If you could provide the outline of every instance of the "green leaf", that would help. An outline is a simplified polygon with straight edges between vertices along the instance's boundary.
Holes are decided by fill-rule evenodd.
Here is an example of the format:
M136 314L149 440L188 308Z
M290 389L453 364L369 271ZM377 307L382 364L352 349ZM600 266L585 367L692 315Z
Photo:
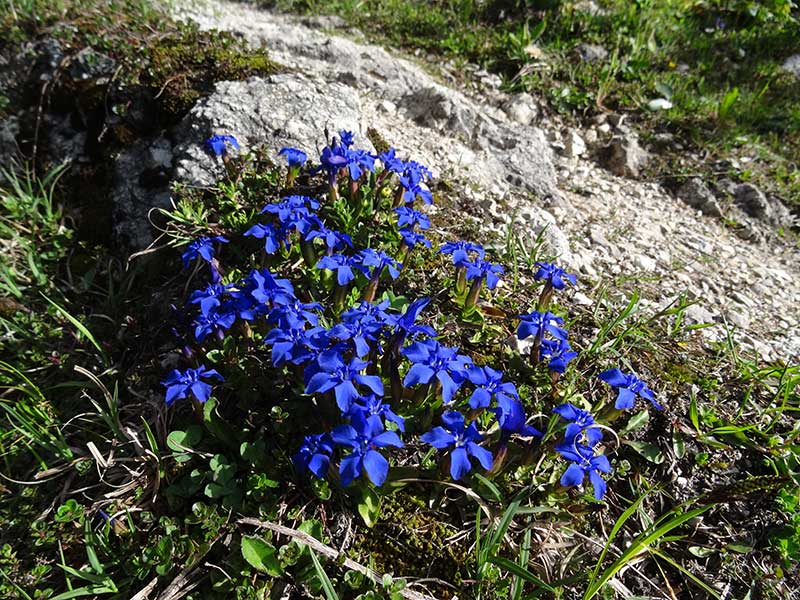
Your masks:
M649 411L641 411L630 418L628 422L620 431L620 435L624 435L641 428L645 426L649 419Z
M325 593L327 600L340 600L331 581L322 566L315 552L309 547L309 552L320 583Z
M258 537L252 537L246 536L242 538L241 547L242 557L252 566L259 571L264 572L272 576L276 577L283 574L283 570L277 556L277 551L273 545Z
M357 508L359 513L366 525L370 528L374 527L377 522L380 513L381 503L381 498L372 488L364 487L362 491L361 497Z
M170 432L167 438L167 446L174 452L173 456L177 462L186 462L191 459L191 454L186 451L193 448L199 443L202 438L202 428L197 425L192 425L184 431L178 430Z
M647 442L635 441L624 441L623 443L631 447L639 454L649 461L655 464L660 464L664 462L665 458L660 449L656 446Z

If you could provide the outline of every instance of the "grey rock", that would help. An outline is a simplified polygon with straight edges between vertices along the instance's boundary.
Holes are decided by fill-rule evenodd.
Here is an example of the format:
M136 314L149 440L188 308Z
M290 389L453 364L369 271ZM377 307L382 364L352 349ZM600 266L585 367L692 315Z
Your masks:
M507 101L503 104L503 110L511 121L524 125L529 125L538 117L538 106L532 96L527 93L517 93L510 96Z
M690 324L711 323L715 322L715 315L710 311L700 304L693 304L685 309L684 314L685 320Z
M107 82L113 74L116 67L116 61L105 54L96 51L90 47L83 49L71 60L67 71L70 78L77 81L96 80L96 84Z
M677 191L677 196L688 205L699 210L705 214L716 217L721 217L722 213L721 209L714 195L699 177L691 177Z
M112 193L114 233L120 242L134 249L144 248L154 240L154 232L151 224L152 212L155 209L167 209L170 205L170 192L168 184L172 171L172 144L168 139L161 137L153 141L141 140L121 153L115 162Z
M587 62L597 62L605 60L608 56L608 50L604 47L600 45L584 43L580 43L576 48L577 53L581 59Z
M19 119L15 116L10 116L0 122L0 168L7 170L12 169L14 158L17 156L18 148L16 139L20 132ZM0 169L0 183L5 182L5 177Z
M599 157L602 165L616 175L626 177L637 178L643 168L649 160L649 154L639 145L638 138L632 134L624 136L615 136L608 145L601 149Z
M741 310L732 309L727 312L727 318L728 322L742 329L749 329L751 324L751 318L745 311Z
M586 144L577 131L571 128L564 137L564 141L565 155L570 158L576 158L586 153L587 148Z
M795 54L790 56L782 63L781 68L795 76L796 78L800 79L800 54Z
M633 261L635 265L644 271L651 272L657 270L657 261L649 256L642 254L638 254L634 256Z
M749 183L744 183L737 186L734 190L734 202L748 215L758 219L767 219L771 216L770 205L764 193L757 187Z

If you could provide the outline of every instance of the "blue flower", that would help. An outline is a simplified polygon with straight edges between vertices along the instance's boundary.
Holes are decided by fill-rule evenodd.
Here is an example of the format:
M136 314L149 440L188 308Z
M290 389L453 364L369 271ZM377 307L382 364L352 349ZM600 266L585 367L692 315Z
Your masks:
M316 354L311 350L315 345L315 335L325 330L319 326L309 330L293 328L274 328L266 335L264 343L271 346L272 360L273 366L279 367L287 362L297 365L302 364L313 358Z
M404 422L404 418L394 413L389 405L383 402L383 399L373 394L369 394L359 398L353 402L346 416L352 418L355 412L359 412L363 413L365 417L378 416L382 418L386 421L395 423L399 431L405 432Z
M603 455L596 455L593 447L567 442L555 446L555 450L561 454L564 458L572 462L560 479L561 485L566 487L575 486L581 486L587 473L593 486L594 496L597 500L601 500L606 493L607 485L599 473L611 473L611 466L607 457Z
M456 411L444 412L441 418L444 428L439 426L422 435L420 439L438 449L453 448L450 454L450 475L455 480L461 480L472 468L470 457L476 458L484 469L488 470L492 468L493 458L491 452L476 443L482 439L473 421L466 427L463 415Z
M368 362L354 358L346 363L339 350L328 350L320 354L317 360L319 370L310 377L307 383L305 392L309 394L316 393L324 393L333 389L338 407L344 413L349 411L351 403L360 396L355 384L365 386L374 393L382 396L384 392L383 384L379 376L371 375L364 375L360 373L368 366Z
M646 383L640 380L634 374L625 374L615 367L599 374L599 378L615 388L619 388L618 395L615 405L616 409L624 410L633 408L635 400L637 395L651 402L656 409L661 410L663 407L655 400L654 393L649 388Z
M356 356L362 358L368 354L373 346L377 341L384 326L382 322L375 320L370 321L365 319L355 320L355 321L339 323L330 329L330 334L333 339L352 342L354 347Z
M566 429L565 436L565 442L569 444L574 444L582 438L591 446L597 445L603 436L602 431L598 428L593 416L587 411L579 408L570 403L565 403L554 408L552 411L558 414L569 422Z
M370 171L374 171L374 166L376 157L365 150L357 150L347 149L348 171L352 181L358 181L365 170Z
M460 267L466 267L471 261L469 254L473 252L476 253L479 259L483 260L485 256L485 251L481 245L464 241L458 241L456 242L448 242L442 245L437 253L452 255L452 260L454 265Z
M373 279L378 278L386 266L392 279L396 279L399 275L399 269L403 267L396 261L382 250L377 251L371 248L367 248L358 253L355 258L354 267L363 273L369 279Z
M296 148L290 147L284 147L280 149L279 154L284 156L287 161L288 167L293 168L301 167L307 160L307 156L305 152Z
M238 141L233 135L214 135L206 140L204 144L207 151L214 154L216 156L223 156L228 154L227 144L229 144L238 151L240 148Z
M494 289L500 281L500 277L504 272L502 265L491 263L482 259L478 259L466 264L466 277L467 281L485 278L486 285L489 290Z
M340 140L345 147L350 148L354 143L354 133L350 131L345 130L341 130L339 133Z
M309 208L316 211L320 205L318 201L306 196L298 195L284 197L282 202L267 204L261 211L262 214L267 213L276 214L281 224L289 221L293 215L299 213L304 216L309 216Z
M188 267L191 262L199 257L211 264L215 256L213 242L229 243L229 240L223 236L215 236L213 237L201 237L189 243L182 255L182 260L184 267Z
M279 250L281 243L286 241L284 233L277 229L271 224L256 224L247 230L243 235L254 237L258 239L264 239L265 245L265 250L267 254L273 254Z
M212 390L211 385L202 381L202 379L216 378L220 381L224 381L223 377L214 369L206 369L205 365L200 365L197 369L189 368L182 372L176 369L172 370L161 384L167 387L165 401L167 406L170 407L175 400L186 398L190 392L198 401L205 403L209 398Z
M403 195L403 200L407 203L413 203L419 196L426 204L433 204L433 195L428 188L423 186L423 178L430 171L423 171L424 167L412 162L405 164L406 168L399 178L400 184L404 190Z
M351 268L354 266L354 259L340 254L334 254L329 256L323 256L317 263L316 268L321 269L326 269L336 272L338 285L343 286L351 282L356 277Z
M562 374L565 372L568 363L577 357L577 353L572 350L570 344L565 340L552 340L542 339L540 351L542 356L549 356L550 360L548 366L549 370Z
M203 342L209 335L214 334L221 340L224 336L224 332L232 326L237 318L237 314L235 310L228 310L234 306L230 305L225 309L221 306L211 311L207 314L201 314L197 316L194 322L194 334L198 342Z
M523 437L541 437L542 433L534 427L527 425L527 421L524 409L521 402L511 397L497 394L497 407L491 410L496 416L501 432L501 440L506 440L513 434L519 435Z
M403 386L410 386L422 383L426 384L431 382L435 377L442 386L442 397L445 404L450 403L456 392L467 377L467 366L472 362L470 358L457 353L457 349L443 346L435 340L418 341L401 350L401 354L408 358L412 363L403 380Z
M430 302L430 298L419 298L410 304L402 315L391 315L388 322L392 330L392 345L396 350L403 344L407 337L415 338L420 335L431 337L436 337L437 333L432 327L422 324L416 324L416 320L418 319L421 312Z
M349 235L328 228L320 221L308 231L305 238L307 241L315 239L322 239L325 244L328 255L347 246L352 248L353 244Z
M378 159L382 161L386 170L398 174L402 174L406 167L406 163L396 156L396 152L394 148L391 148L387 151L383 152L378 155Z
M242 288L238 295L243 296L250 296L263 305L271 306L274 304L285 305L292 302L296 299L291 282L286 279L277 278L267 269L254 270L242 281Z
M309 470L315 475L320 478L324 478L328 472L331 455L334 449L333 440L328 433L305 436L303 444L298 451L292 458L293 463L298 471L302 472Z
M388 474L389 462L375 449L389 446L403 447L403 443L395 431L385 431L383 423L378 415L366 417L363 413L357 412L352 415L350 424L337 427L332 431L332 438L337 445L352 448L352 452L342 458L339 469L342 485L347 486L363 472L377 486L382 486Z
M417 224L421 230L426 230L430 228L430 220L428 216L421 212L405 206L401 206L393 210L398 215L398 228L407 227L413 230Z
M502 382L503 374L499 371L487 366L481 367L474 367L467 370L467 376L469 380L476 388L470 398L469 404L472 409L487 408L489 407L493 398L501 398L510 400L519 399L518 393L514 384L510 382Z
M391 323L392 318L386 311L390 304L388 299L378 303L373 303L362 301L342 313L341 318L343 322L350 323L362 322L363 323L380 323L382 326Z
M572 274L567 274L564 270L551 263L537 262L535 263L539 268L534 276L534 280L544 280L550 285L557 290L561 290L565 287L567 283L576 284L576 275Z
M329 181L329 185L334 186L336 182L336 178L339 171L348 165L347 148L341 144L334 138L330 146L326 146L322 151L320 157L320 166L310 172L315 174L323 169L328 175Z
M277 325L278 327L300 329L304 328L306 324L314 326L318 325L319 317L313 310L321 311L322 307L318 302L303 303L294 298L288 299L282 296L276 296L273 301L273 308L269 313L267 319L268 323Z
M428 248L431 248L431 242L421 233L417 233L410 229L400 229L399 232L404 244L409 248L414 248L419 243Z
M224 295L229 291L232 286L228 285L223 285L219 283L210 283L204 289L193 291L189 299L189 304L199 304L201 313L207 315L214 309L220 305Z
M563 324L563 319L550 312L541 313L534 310L531 314L520 316L520 323L517 332L517 336L521 340L531 337L537 337L542 340L547 333L558 340L567 340L567 332L558 326Z

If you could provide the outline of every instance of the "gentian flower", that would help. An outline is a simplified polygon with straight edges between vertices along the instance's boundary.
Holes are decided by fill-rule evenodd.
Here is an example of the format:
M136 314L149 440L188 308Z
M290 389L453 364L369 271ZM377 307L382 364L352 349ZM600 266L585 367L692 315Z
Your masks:
M494 289L500 281L500 277L504 272L502 265L494 264L484 260L479 259L466 264L466 278L468 281L475 280L485 280L488 289Z
M307 324L314 326L318 325L319 318L317 314L313 312L314 310L321 311L323 307L318 302L303 303L296 299L288 299L282 296L276 296L273 300L273 309L268 313L267 322L282 328L289 328L302 329Z
M563 324L563 319L549 312L540 313L534 310L531 314L520 316L520 323L517 332L518 339L522 340L532 336L541 339L547 334L558 340L567 340L567 332L558 326Z
M469 399L469 404L472 409L487 408L489 407L493 398L508 400L519 399L518 393L514 384L510 382L502 382L503 374L499 371L487 366L470 368L466 372L468 380L477 387Z
M565 403L554 408L552 411L558 414L569 422L566 429L565 436L565 443L574 444L580 441L579 435L591 446L597 445L603 436L602 431L598 428L592 415L587 411L579 408L570 403Z
M365 150L359 150L347 149L347 165L351 181L355 182L359 180L364 171L374 171L374 167L376 157Z
M314 336L324 329L319 327L308 330L302 329L276 327L266 335L264 343L271 346L272 362L274 367L279 367L288 362L295 365L303 364L313 358L316 354L309 349L314 345Z
M274 304L285 305L296 300L296 298L292 284L289 280L275 277L267 268L260 270L254 270L243 280L240 295L246 295L250 296L263 305L271 306Z
M199 304L201 313L207 316L210 311L219 306L224 295L229 291L232 286L228 285L224 285L217 283L211 283L201 290L196 290L191 293L189 300L189 304Z
M305 391L307 394L322 393L333 390L335 395L338 407L344 414L348 411L352 402L360 396L355 384L363 385L376 394L382 396L384 392L383 384L380 377L372 375L364 375L360 373L368 366L368 362L354 358L348 362L344 361L340 352L331 350L320 353L317 362L320 370L312 375L308 380Z
M371 349L378 339L384 324L377 320L372 320L360 319L349 322L343 322L336 325L330 329L330 334L333 339L352 342L355 349L355 354L358 358L362 358L368 355Z
M293 463L298 471L303 472L307 470L311 471L317 478L324 478L328 472L331 455L334 449L333 440L328 433L305 436L303 444L298 451L292 458Z
M350 131L344 130L339 131L339 137L342 143L345 147L350 148L354 143L354 133Z
M557 290L563 290L567 283L575 285L577 280L575 274L568 274L561 268L551 263L537 262L535 263L539 268L534 275L534 280L543 280Z
M406 163L396 156L396 152L394 148L391 148L387 151L383 152L378 155L378 158L384 165L385 170L398 174L402 174L406 167Z
M309 241L316 239L322 239L325 244L328 256L334 252L342 249L348 246L352 249L353 245L350 235L327 228L321 221L310 229L306 235L305 240Z
M182 372L176 369L172 370L161 384L167 387L165 401L167 406L170 407L175 400L186 398L190 392L198 401L204 403L209 399L212 389L211 385L201 380L213 378L224 381L223 377L214 369L206 369L205 365L200 365L197 369L189 368Z
M501 430L501 442L504 442L513 434L519 435L523 437L541 437L542 433L534 427L527 425L525 412L521 402L509 396L501 395L497 394L497 407L492 410L497 418L498 424Z
M228 151L227 144L228 144L238 151L240 148L238 141L233 135L214 135L206 140L204 144L206 149L211 153L212 153L216 156L226 156Z
M366 276L370 280L377 279L380 275L385 267L388 271L392 279L399 277L399 271L402 267L397 261L381 250L377 251L371 248L368 248L363 250L356 255L357 262L354 266Z
M401 354L410 360L412 364L405 376L403 386L410 386L422 383L429 384L435 378L442 385L442 397L445 404L449 404L452 400L455 393L467 377L467 366L472 362L469 357L458 354L457 349L443 346L435 340L427 340L420 342L415 342L401 350Z
M465 427L464 415L456 411L444 412L441 418L444 428L439 426L422 435L420 439L438 449L453 448L450 454L450 475L455 480L461 480L472 468L470 457L476 458L484 469L489 470L492 466L493 458L491 452L476 443L482 439L473 421Z
M399 276L399 270L403 266L383 251L376 251L370 248L367 248L358 253L355 258L354 267L363 273L370 280L362 295L362 299L370 303L374 298L380 278L385 267L393 280Z
M336 272L338 286L344 286L351 282L355 277L352 268L354 265L354 259L340 254L335 254L328 256L323 256L318 262L316 266L319 269L326 269Z
M267 254L273 254L279 250L281 243L286 241L284 233L277 229L271 224L256 224L247 230L243 235L254 237L258 239L264 239L265 245L265 250Z
M330 146L326 146L322 151L320 157L320 166L310 172L315 174L323 169L328 175L329 181L329 186L332 190L335 189L337 173L348 164L347 149L334 138Z
M378 303L373 303L362 301L342 313L341 318L344 323L369 322L367 323L377 322L382 326L392 322L392 317L384 311L391 305L388 299Z
M611 473L611 466L606 456L595 454L593 447L567 442L555 446L555 450L561 454L564 458L574 462L567 469L560 479L561 485L566 487L575 486L581 486L587 473L593 486L594 496L597 500L601 500L606 493L607 485L599 473Z
M423 178L425 173L419 168L422 166L412 162L408 162L402 175L399 176L401 196L401 201L411 204L419 197L427 204L433 204L433 195L427 187L423 187Z
M399 232L404 245L409 249L413 248L419 243L428 248L431 248L431 243L422 233L418 233L410 229L400 229Z
M214 334L221 340L224 336L224 332L232 326L237 318L237 314L235 310L226 310L221 305L207 314L201 314L197 316L194 322L194 332L196 340L202 343L209 335ZM233 308L233 305L228 305L227 309Z
M426 230L430 228L430 220L428 216L421 212L405 206L395 208L394 211L398 217L398 221L397 225L401 228L406 227L412 230L417 224L421 230Z
M357 412L352 415L350 424L337 427L332 431L332 438L337 445L349 447L354 451L342 458L339 469L342 485L346 487L363 472L377 486L382 486L388 474L389 463L376 449L390 446L403 447L403 443L395 431L385 431L383 423L379 416L366 416L362 413Z
M350 409L346 415L352 419L354 412L361 412L365 417L378 416L382 418L386 421L395 423L399 431L404 432L404 418L399 416L393 412L389 404L384 403L382 398L373 394L369 394L360 398L352 402Z
M577 357L577 353L572 350L570 344L565 340L551 340L543 339L541 342L541 349L540 351L542 356L548 356L550 359L548 366L549 370L560 374L564 373L568 363Z
M284 147L279 150L279 154L285 157L289 168L300 168L307 160L307 156L305 152L296 148L290 147Z
M215 236L213 237L201 237L189 243L182 255L182 260L184 267L188 267L191 262L199 257L211 264L215 256L213 242L227 243L230 241L223 236Z
M656 409L660 410L664 408L655 400L654 393L649 388L646 383L640 380L634 374L625 374L615 367L599 374L599 378L614 387L619 389L617 399L615 404L615 408L620 410L631 409L634 405L635 399L637 395L651 402Z
M410 304L402 315L390 315L388 323L392 329L392 341L391 345L397 352L409 336L415 338L420 335L431 337L436 337L437 333L432 327L422 324L416 324L416 320L418 319L421 312L430 302L430 298L419 298Z
M261 213L268 213L275 214L281 223L289 221L293 214L300 213L305 216L309 215L309 208L316 211L320 205L318 201L306 196L298 195L284 197L282 202L268 204L262 208Z
M469 254L472 252L476 253L479 259L483 260L485 256L485 251L481 245L464 241L459 241L455 242L447 242L440 247L438 253L443 254L452 255L452 261L455 266L460 267L466 267L471 261Z

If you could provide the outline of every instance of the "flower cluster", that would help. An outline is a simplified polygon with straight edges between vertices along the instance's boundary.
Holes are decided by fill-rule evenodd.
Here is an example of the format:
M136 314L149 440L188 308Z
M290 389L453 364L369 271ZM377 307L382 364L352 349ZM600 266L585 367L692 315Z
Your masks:
M430 219L415 203L432 204L431 171L417 162L400 160L394 149L375 155L354 146L354 134L343 130L322 149L317 166L309 167L306 152L286 146L280 150L288 168L284 196L267 204L242 235L264 241L253 269L222 271L216 253L219 244L229 243L225 236L203 237L190 243L181 257L187 267L199 258L210 265L211 275L206 284L190 293L185 310L188 347L227 343L226 336L238 333L251 345L265 348L272 366L293 377L299 394L307 399L327 431L307 435L292 458L297 471L326 479L336 471L343 486L363 477L379 487L389 478L391 450L428 444L444 455L453 480L463 479L477 465L488 471L500 469L512 438L531 446L530 438L541 438L543 434L530 424L517 385L493 365L478 364L457 347L446 345L433 326L420 322L430 299L397 300L394 295L377 295L382 281L396 280L407 268L406 260L413 247L432 247L424 234L431 226ZM533 362L547 358L550 371L562 375L577 354L570 347L562 318L548 311L549 294L577 280L553 264L539 263L535 278L546 283L537 311L520 317L518 338L534 338ZM568 403L554 410L568 421L564 439L555 449L571 463L560 482L566 486L581 485L587 473L598 498L604 496L606 483L599 474L611 472L609 460L599 452L603 433L590 414ZM483 246L465 241L443 243L437 253L449 255L456 270L456 288L465 307L475 307L482 288L496 289L504 268L487 260ZM394 220L395 248L357 247L358 232L330 214L345 202L355 211L367 193L386 200ZM164 381L167 405L190 395L204 403L212 394L208 379L224 380L216 370L200 367L172 371ZM629 408L637 394L655 403L652 391L635 377L611 368L599 377L620 389L616 407ZM313 197L294 193L308 190L306 176L323 173L328 186L327 196ZM421 432L419 422L431 423L441 404L440 424ZM293 283L279 274L305 272L304 281ZM415 415L426 415L407 428L406 408ZM279 265L291 265L291 271L271 270ZM296 188L292 188L302 170L305 174ZM352 234L332 228L333 223Z

